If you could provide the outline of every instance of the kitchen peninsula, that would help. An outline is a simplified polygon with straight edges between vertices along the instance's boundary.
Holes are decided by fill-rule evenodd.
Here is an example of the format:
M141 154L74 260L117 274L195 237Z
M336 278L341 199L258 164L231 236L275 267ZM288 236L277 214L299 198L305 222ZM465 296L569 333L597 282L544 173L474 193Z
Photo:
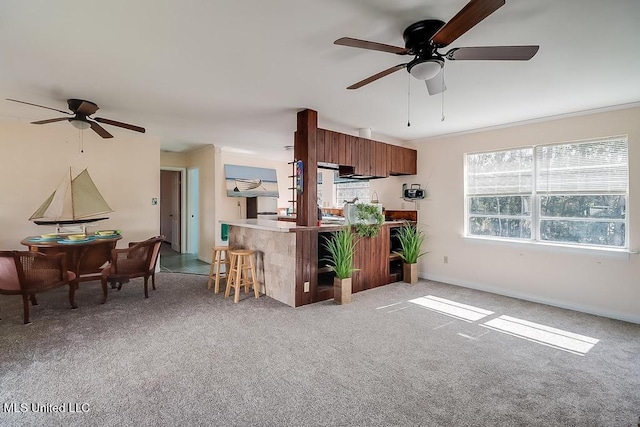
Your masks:
M317 172L319 167L336 170L339 175L362 179L384 178L393 175L409 175L417 173L417 154L415 150L318 128L317 112L307 109L297 113L297 129L294 135L294 159L302 163L302 176L295 177L300 185L295 194L296 222L268 220L240 220L220 221L229 225L229 246L257 250L257 276L263 293L286 304L295 307L333 298L333 273L326 268L324 241L343 226L334 224L318 224L317 187ZM401 259L392 251L398 249L392 245L394 232L403 224L402 217L397 216L382 225L377 237L358 239L354 261L356 270L352 282L353 293L395 282L402 279ZM406 218L415 221L415 210L411 216Z
M281 302L294 307L333 298L333 273L326 268L324 241L334 232L340 229L341 225L323 224L319 226L301 226L291 222L254 219L221 221L229 226L229 246L247 248L257 251L257 274L261 292ZM360 239L357 245L354 260L355 267L359 269L353 276L352 293L395 282L402 278L401 262L396 255L391 252L393 231L402 225L403 221L396 220L384 222L377 237ZM316 254L314 258L307 257L311 252ZM297 286L300 279L302 286ZM309 241L309 247L304 246Z

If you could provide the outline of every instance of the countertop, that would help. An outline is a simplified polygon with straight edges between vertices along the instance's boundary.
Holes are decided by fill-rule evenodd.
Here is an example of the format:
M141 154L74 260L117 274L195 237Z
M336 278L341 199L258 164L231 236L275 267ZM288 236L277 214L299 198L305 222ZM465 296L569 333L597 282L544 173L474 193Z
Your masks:
M320 231L335 231L340 229L343 225L334 223L330 224L322 224L319 226L298 226L295 222L258 219L237 219L233 220L220 220L219 222L224 224L268 231L283 232L292 232L306 230L317 229ZM392 226L398 226L403 224L403 221L386 221L383 225Z

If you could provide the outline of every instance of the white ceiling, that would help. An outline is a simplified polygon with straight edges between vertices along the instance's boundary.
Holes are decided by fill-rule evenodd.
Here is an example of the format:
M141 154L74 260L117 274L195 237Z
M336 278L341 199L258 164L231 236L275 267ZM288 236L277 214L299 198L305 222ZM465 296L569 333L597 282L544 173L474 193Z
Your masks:
M411 23L433 17L447 22L468 2L464 0L180 0L114 0L101 2L64 0L3 0L0 4L0 120L29 121L59 117L58 113L3 100L13 98L65 110L67 98L89 99L101 106L97 116L147 127L147 133L160 138L162 149L181 152L200 144L215 144L272 158L291 159L283 146L292 144L297 111L307 107L318 111L320 126L357 135L359 127L372 128L372 138L388 142L399 142L563 114L640 102L640 0L512 0L448 47L495 45L539 44L540 52L529 62L449 61L445 67L448 90L444 94L445 122L441 122L442 96L428 96L423 82L411 80L411 127L407 127L409 75L404 69L358 90L345 90L348 85L399 63L407 62L410 57L333 45L334 39L344 36L403 46L402 31ZM105 125L116 138L129 132ZM68 127L73 129L67 122L44 125Z

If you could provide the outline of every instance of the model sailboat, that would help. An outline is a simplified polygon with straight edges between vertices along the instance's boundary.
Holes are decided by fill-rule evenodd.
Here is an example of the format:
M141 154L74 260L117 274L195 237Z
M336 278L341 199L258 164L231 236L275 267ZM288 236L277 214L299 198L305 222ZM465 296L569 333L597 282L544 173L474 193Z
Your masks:
M29 219L40 225L66 225L87 223L107 219L106 217L96 217L113 211L101 195L86 169L85 169L73 179L71 169L56 189L44 202Z

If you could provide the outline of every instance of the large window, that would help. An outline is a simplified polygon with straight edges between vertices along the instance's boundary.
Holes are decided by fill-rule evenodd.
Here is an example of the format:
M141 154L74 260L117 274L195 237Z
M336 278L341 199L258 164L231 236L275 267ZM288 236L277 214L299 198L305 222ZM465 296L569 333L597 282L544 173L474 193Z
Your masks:
M359 203L369 203L370 199L369 190L369 180L361 180L345 178L339 178L337 172L334 175L334 182L336 193L336 206L342 207L346 201L351 201L357 197Z
M493 238L591 246L627 248L628 159L626 138L613 138L604 140L547 145L494 152L466 154L465 194L466 200L466 235Z

